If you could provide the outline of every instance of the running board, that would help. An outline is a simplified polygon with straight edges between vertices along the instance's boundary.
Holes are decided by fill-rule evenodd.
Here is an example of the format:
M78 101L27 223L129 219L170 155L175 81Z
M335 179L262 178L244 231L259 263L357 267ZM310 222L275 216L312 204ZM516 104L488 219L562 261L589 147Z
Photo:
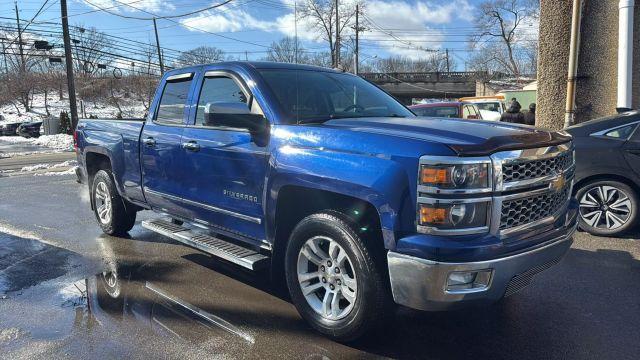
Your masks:
M158 219L153 220L147 220L142 222L143 227L157 233L168 237L184 244L225 260L241 266L250 270L258 270L268 266L270 258L255 251L233 243L206 234L195 232L190 229L177 225L169 221Z

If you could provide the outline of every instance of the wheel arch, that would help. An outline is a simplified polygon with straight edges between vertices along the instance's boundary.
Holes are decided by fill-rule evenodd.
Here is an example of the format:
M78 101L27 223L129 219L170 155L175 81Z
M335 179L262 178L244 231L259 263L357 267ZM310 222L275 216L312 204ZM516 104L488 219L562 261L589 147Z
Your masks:
M296 225L304 218L312 214L324 211L336 211L346 216L348 220L358 226L358 234L375 252L376 260L387 260L383 255L385 248L382 233L381 219L379 211L372 203L354 196L326 190L310 188L296 185L286 185L279 189L275 210L276 214L273 225L275 230L273 235L272 258L272 278L278 283L284 280L284 257L291 232Z
M587 184L594 181L617 181L625 184L629 186L636 192L637 197L640 192L640 185L639 185L631 179L622 175L618 174L595 174L581 179L573 185L573 197L577 196L577 192Z

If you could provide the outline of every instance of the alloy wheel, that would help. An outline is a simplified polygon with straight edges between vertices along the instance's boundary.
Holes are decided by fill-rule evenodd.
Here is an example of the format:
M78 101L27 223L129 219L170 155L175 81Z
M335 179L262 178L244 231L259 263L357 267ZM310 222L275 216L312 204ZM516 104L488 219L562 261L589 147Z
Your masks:
M297 278L303 294L309 306L322 317L329 320L338 320L347 316L352 310L356 301L357 291L356 277L352 261L342 246L332 239L325 236L316 236L307 240L299 251L297 266Z
M95 204L100 222L103 224L107 224L111 221L112 213L112 203L110 194L106 184L103 181L97 184L95 192Z
M580 204L580 215L585 224L593 228L608 230L615 230L626 224L631 219L632 213L632 205L628 195L620 189L609 185L596 186L586 191L579 200Z

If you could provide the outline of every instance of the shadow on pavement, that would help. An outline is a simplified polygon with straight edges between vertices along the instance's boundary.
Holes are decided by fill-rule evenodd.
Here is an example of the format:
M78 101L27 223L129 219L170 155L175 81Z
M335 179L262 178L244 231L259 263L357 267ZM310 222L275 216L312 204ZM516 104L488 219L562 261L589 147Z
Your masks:
M63 351L80 355L99 355L109 357L127 357L144 353L148 356L179 356L237 358L310 358L329 359L381 357L435 359L467 358L490 359L514 358L523 359L558 358L569 359L634 358L640 351L640 286L640 262L624 251L600 250L596 252L572 249L561 263L536 277L529 288L494 305L452 312L428 313L398 307L382 333L353 344L338 344L314 332L300 317L286 295L274 289L267 273L255 274L183 246L169 242L154 241L143 234L132 239L101 236L97 240L104 264L104 272L73 284L83 300L66 307L61 306L59 311L74 311L71 324L43 322L40 327L51 327L55 333L67 333L70 338ZM30 273L38 264L25 262L24 272ZM54 260L65 263L63 254L52 259L51 266L55 269ZM8 261L7 255L0 255L0 266Z

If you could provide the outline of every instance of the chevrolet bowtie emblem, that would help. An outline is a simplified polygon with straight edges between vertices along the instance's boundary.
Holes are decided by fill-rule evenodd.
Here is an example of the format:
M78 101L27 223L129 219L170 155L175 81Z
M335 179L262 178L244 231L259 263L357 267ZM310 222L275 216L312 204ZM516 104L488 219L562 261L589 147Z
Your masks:
M549 185L549 189L553 190L557 192L561 191L564 188L566 181L564 173L562 171L556 174L558 175L552 179Z

